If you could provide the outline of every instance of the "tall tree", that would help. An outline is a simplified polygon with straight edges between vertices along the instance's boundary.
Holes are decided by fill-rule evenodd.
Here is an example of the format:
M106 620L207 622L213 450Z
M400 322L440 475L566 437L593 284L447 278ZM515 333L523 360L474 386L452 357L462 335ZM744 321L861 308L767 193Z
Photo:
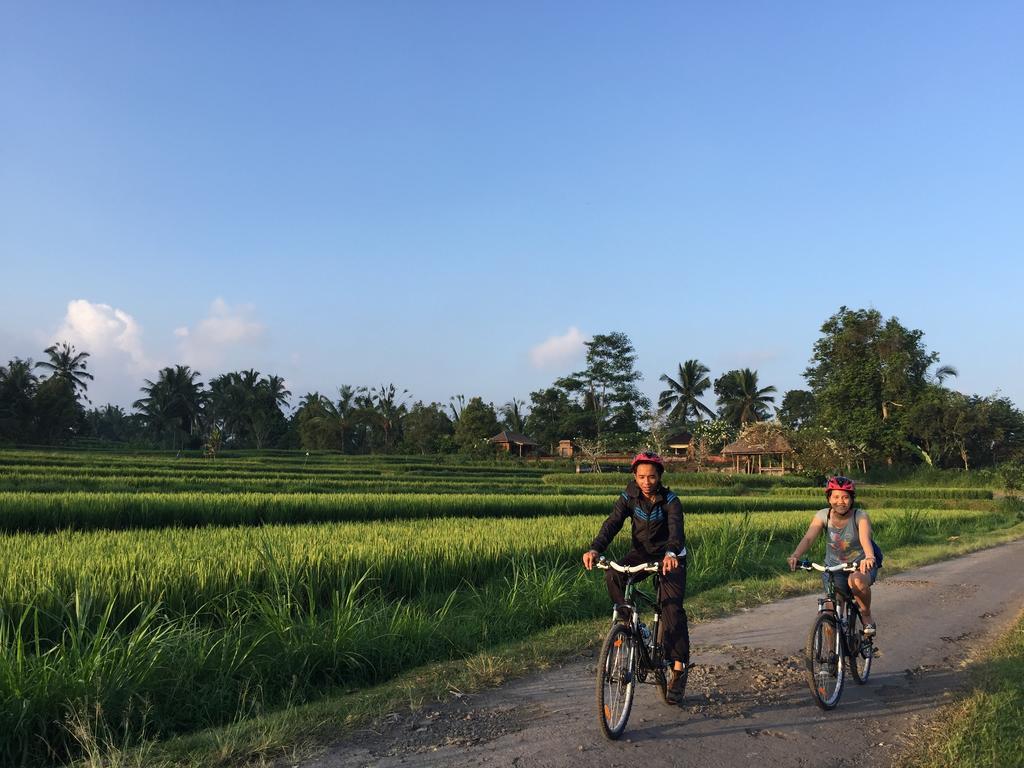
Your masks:
M548 446L549 451L553 453L558 442L563 439L581 438L596 438L596 423L595 414L572 401L566 391L555 386L530 393L531 406L529 420L531 434L540 444Z
M382 436L382 447L385 452L389 452L397 438L401 436L401 421L408 409L405 403L409 391L402 389L400 393L395 384L391 383L387 385L381 385L372 393L372 399L377 417L377 423Z
M132 406L141 414L148 431L158 440L170 436L172 447L184 448L189 444L198 445L200 441L203 411L208 397L202 382L198 380L201 374L185 364L162 368L158 373L156 381L146 379L141 391L146 396L135 401Z
M130 415L119 405L109 404L102 407L91 409L85 414L91 435L102 440L113 442L130 442L138 438L139 429L135 419Z
M275 434L285 434L286 424L282 408L287 407L291 393L286 389L284 379L275 375L264 376L252 369L223 374L210 381L210 423L219 428L226 441L236 445L263 448Z
M35 438L45 443L54 444L63 444L73 437L84 425L84 409L78 400L74 385L68 378L52 376L40 382L36 390L33 402L33 410L35 418Z
M311 392L302 397L295 412L294 417L299 435L300 446L305 449L318 450L343 450L343 438L336 409L330 399L317 392Z
M796 389L785 392L781 405L776 412L780 422L789 429L796 430L810 425L814 422L816 414L816 403L813 393L807 390Z
M658 408L668 412L669 423L689 426L693 422L700 423L704 416L714 419L715 413L699 399L711 385L708 375L709 369L695 358L678 365L678 377L674 379L664 373L658 378L667 384L667 388L659 394Z
M452 422L457 424L461 416L462 411L465 407L466 403L466 397L462 394L452 395L450 399L449 406L452 416Z
M512 400L504 404L500 410L500 414L501 426L508 430L521 434L525 434L527 418L523 410L525 403L513 397Z
M474 454L482 454L486 449L486 440L499 432L500 428L493 405L486 403L479 397L473 397L467 402L455 427L454 436L455 441L463 452Z
M719 412L722 419L736 427L740 427L748 423L767 419L770 414L770 404L774 402L775 386L758 388L758 373L750 369L728 371L714 383L714 390L718 397Z
M442 452L447 448L451 450L452 441L448 438L454 433L454 427L446 412L445 406L439 403L425 404L417 400L403 419L403 446L412 452L424 454Z
M884 458L889 464L908 453L908 434L907 413L926 391L928 369L938 361L938 354L925 350L922 331L906 329L895 317L885 320L877 310L852 310L844 306L822 325L820 338L815 342L811 363L804 373L818 406L818 422L846 446L863 446L870 458Z
M638 390L637 384L643 377L635 368L637 356L630 340L625 333L613 332L608 334L597 334L587 343L586 368L556 381L554 385L581 397L584 407L594 411L599 434L603 431L626 433L639 431L639 418L650 409L650 400Z
M19 441L30 441L34 416L33 402L38 386L38 378L33 371L35 365L31 359L23 360L16 357L5 366L0 366L0 440Z
M94 380L93 375L87 372L87 359L91 355L87 352L77 352L74 346L65 341L52 345L45 350L50 360L36 362L35 367L51 371L51 378L57 378L65 381L70 384L77 400L80 389L83 397L88 387L87 381Z

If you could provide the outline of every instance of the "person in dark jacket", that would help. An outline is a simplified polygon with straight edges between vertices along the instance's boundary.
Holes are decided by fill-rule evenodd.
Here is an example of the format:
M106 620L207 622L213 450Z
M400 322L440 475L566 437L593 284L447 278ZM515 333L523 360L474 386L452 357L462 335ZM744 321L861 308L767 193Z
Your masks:
M686 586L686 551L682 507L676 495L661 483L665 462L655 453L644 452L637 455L632 462L633 479L616 501L612 510L583 558L583 564L588 570L592 569L628 518L632 525L632 546L630 552L618 561L621 565L637 565L642 563L660 561L662 565L658 599L664 628L664 655L674 663L668 681L667 700L677 704L684 696L690 653L687 616L683 604ZM624 603L625 575L609 569L606 573L606 583L610 597L617 606Z

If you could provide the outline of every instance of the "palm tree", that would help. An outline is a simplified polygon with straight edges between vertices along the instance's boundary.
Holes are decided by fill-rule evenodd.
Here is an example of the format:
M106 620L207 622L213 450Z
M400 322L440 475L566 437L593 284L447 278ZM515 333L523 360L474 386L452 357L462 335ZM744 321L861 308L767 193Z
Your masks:
M342 385L339 389L339 398L335 407L333 406L334 414L338 422L340 432L341 452L346 453L346 436L354 426L354 417L357 409L356 398L359 393L359 389L350 385Z
M949 377L958 377L958 369L951 365L944 365L937 367L932 376L933 381L936 385L941 386L944 384L944 380Z
M0 435L19 440L28 440L32 422L33 401L38 385L38 378L33 372L34 364L31 359L22 360L16 357L5 366L0 366Z
M464 395L459 394L457 395L453 395L450 399L449 405L452 415L452 420L453 424L457 424L461 418L461 414L466 404L466 399Z
M395 385L392 383L386 386L382 385L372 394L373 404L378 416L378 422L383 433L384 451L390 450L392 433L400 428L400 421L407 411L407 407L404 400L408 394L408 390L403 390L399 394Z
M704 416L714 419L714 412L699 399L712 384L708 377L709 369L696 359L690 359L679 365L677 379L673 379L666 374L662 374L659 379L667 384L668 388L660 393L658 405L662 411L667 411L670 422L688 424L692 413L693 420L700 424Z
M8 366L0 366L0 388L13 392L24 393L29 397L33 394L38 383L38 378L33 372L35 365L30 358L24 360L16 357L9 361Z
M715 390L719 395L718 401L721 417L734 426L741 426L752 421L759 421L767 419L769 415L769 404L774 402L774 397L770 394L776 392L774 385L758 389L758 373L749 369L729 371L715 382Z
M36 362L35 367L52 371L52 377L66 381L73 387L76 397L80 388L84 394L88 386L86 380L93 380L94 376L87 372L87 358L91 355L87 352L76 352L75 347L66 341L49 346L44 352L50 357L49 361Z
M197 436L200 432L203 410L208 397L203 388L203 383L197 380L201 374L185 364L161 369L155 382L147 379L141 390L146 396L134 402L133 406L145 417L148 427L158 435L169 429L172 437L172 445L177 446L177 439L181 438L181 447L185 447L186 438Z
M288 400L292 393L285 388L285 382L283 378L276 375L268 375L264 380L264 393L270 405L283 411L288 405Z
M507 429L520 434L525 434L527 418L522 409L525 403L514 398L511 401L502 406L500 414L503 426Z

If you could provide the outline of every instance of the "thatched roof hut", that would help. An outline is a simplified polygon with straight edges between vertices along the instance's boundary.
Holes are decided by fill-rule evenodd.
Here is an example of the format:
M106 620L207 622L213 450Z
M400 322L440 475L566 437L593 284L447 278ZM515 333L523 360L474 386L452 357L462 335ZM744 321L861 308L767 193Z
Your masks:
M538 443L534 439L524 435L506 430L504 430L488 440L489 442L500 447L507 452L511 453L515 451L521 456L537 450Z
M754 436L743 436L723 448L721 453L724 457L733 458L733 471L750 474L784 474L786 469L786 458L790 457L790 469L793 467L792 457L793 449L782 433L776 433L764 437Z

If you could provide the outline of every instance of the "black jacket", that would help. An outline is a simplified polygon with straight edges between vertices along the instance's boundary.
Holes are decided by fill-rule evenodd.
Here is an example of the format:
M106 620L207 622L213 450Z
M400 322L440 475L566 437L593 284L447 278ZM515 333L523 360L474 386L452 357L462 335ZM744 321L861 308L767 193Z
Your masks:
M685 555L685 538L682 508L677 496L660 484L652 503L644 497L635 481L631 481L615 503L612 512L606 520L592 543L591 548L599 552L604 552L629 517L632 521L632 548L649 556L653 559L661 559L668 550L681 556Z

